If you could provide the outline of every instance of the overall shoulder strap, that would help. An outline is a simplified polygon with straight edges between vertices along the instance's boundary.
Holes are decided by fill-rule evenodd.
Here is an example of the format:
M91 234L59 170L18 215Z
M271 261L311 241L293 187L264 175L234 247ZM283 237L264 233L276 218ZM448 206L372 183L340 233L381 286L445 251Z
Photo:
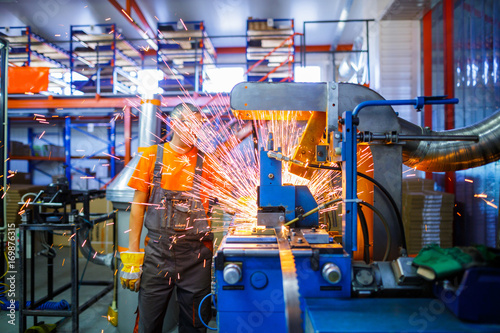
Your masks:
M157 146L157 150L155 164L153 176L153 183L157 183L155 182L161 183L161 179L162 175L161 173L162 167L163 158L164 144L158 144Z
M197 158L194 175L193 184L191 192L192 192L195 198L200 198L200 194L201 178L203 170L204 154L204 153L200 151L199 150L197 154Z

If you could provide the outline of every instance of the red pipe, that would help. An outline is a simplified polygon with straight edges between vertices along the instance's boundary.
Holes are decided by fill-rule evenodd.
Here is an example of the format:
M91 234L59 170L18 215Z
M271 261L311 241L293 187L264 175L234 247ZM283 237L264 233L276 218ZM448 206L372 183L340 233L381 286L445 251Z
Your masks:
M422 20L423 40L423 70L424 92L424 96L432 96L432 9L424 16ZM424 126L432 129L432 105L424 105ZM426 179L433 179L432 172L426 172Z
M448 98L454 98L454 45L453 41L454 35L453 27L454 23L454 0L443 0L443 16L444 48L443 52L444 58L444 90ZM455 128L455 123L454 104L447 104L445 107L445 130L450 130ZM445 191L449 193L455 193L455 172L447 172L445 182Z

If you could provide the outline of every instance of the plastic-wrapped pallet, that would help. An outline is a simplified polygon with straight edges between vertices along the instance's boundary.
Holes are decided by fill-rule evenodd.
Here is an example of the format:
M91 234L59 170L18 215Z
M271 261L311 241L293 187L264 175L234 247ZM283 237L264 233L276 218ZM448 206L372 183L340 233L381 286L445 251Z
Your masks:
M454 195L443 192L433 191L434 184L432 180L422 179L403 180L403 221L407 240L408 254L416 254L425 246L431 244L437 244L443 247L452 247L453 223Z

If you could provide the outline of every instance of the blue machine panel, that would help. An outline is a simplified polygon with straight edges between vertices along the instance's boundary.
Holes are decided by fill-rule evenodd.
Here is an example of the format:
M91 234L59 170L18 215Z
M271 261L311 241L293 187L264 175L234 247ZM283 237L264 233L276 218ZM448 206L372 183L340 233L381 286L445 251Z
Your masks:
M218 321L219 332L242 332L263 331L282 332L286 326L284 311L282 276L279 256L275 257L231 257L225 262L242 262L242 280L234 285L227 284L223 278L223 270L216 271L216 282ZM263 288L262 275L255 277L254 273L261 274L267 277L267 282Z
M330 332L499 332L500 325L474 324L463 322L456 318L440 300L425 298L403 298L391 299L369 298L333 299L323 298L306 298L305 332L325 333Z
M304 185L295 186L295 202L296 206L301 206L304 210L305 213L317 207L318 205L314 197L311 193L308 187ZM303 220L296 223L294 227L312 227L318 225L318 213L315 213L308 216ZM294 216L297 217L297 214Z
M295 258L298 279L301 297L306 298L312 297L316 298L351 297L351 258L347 255L320 255L319 266L319 270L314 271L311 267L311 257L305 257ZM333 263L339 267L341 272L341 280L335 284L330 284L323 278L321 270L326 263Z

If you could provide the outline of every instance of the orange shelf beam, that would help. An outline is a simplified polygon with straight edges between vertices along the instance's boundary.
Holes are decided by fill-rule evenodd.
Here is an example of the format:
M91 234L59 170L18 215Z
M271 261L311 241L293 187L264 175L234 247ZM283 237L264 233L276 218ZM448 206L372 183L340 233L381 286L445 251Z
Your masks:
M141 101L140 97L98 97L94 98L66 98L62 97L42 98L30 98L26 99L10 98L9 97L8 104L9 109L60 109L69 108L73 109L84 108L114 108L121 109L124 107L140 107ZM220 103L220 101L213 101L211 96L204 96L196 94L188 98L176 96L161 97L162 106L174 106L178 104L183 100L187 102L196 104L200 106L204 105L208 105L212 102L216 103Z
M57 157L39 156L10 156L8 157L12 160L21 160L40 161L52 161L63 162L65 161L65 157Z

